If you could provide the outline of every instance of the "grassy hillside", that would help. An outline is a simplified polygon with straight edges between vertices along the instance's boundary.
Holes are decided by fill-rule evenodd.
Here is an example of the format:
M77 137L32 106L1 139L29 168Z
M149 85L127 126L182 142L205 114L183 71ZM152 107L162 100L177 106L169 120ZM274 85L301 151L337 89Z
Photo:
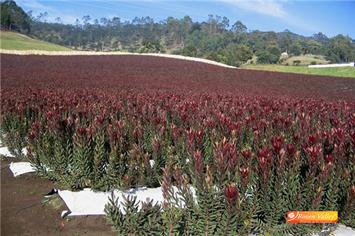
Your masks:
M240 68L252 69L283 72L296 73L306 74L321 75L329 76L346 77L350 77L355 78L355 67L351 67L329 68L309 68L305 66L292 66L278 65L274 65L248 64L250 65L245 65Z
M308 55L293 56L286 59L282 64L294 65L295 60L300 62L299 66L300 65L309 65L313 62L317 64L325 64L329 63L325 60L324 56L318 55L306 54Z
M58 45L30 38L30 37L18 33L5 31L1 31L0 34L0 47L1 49L12 50L36 50L57 51L67 51L71 50L71 49Z

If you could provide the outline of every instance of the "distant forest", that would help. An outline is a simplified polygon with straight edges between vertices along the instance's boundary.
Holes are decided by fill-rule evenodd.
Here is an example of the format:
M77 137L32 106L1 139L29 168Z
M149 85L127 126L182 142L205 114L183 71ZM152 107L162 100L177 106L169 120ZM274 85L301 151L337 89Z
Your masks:
M245 63L253 58L257 58L257 63L280 63L281 53L286 52L292 56L308 54L321 55L331 62L347 62L355 60L355 41L348 36L340 35L330 38L322 33L317 33L310 37L299 35L286 30L281 32L250 30L241 21L231 22L228 18L209 14L207 22L194 22L188 15L181 19L170 17L163 21L156 22L150 17L137 17L130 21L123 21L118 17L109 18L93 19L88 15L76 20L75 24L64 24L58 16L55 23L47 21L48 13L44 12L34 17L30 11L26 13L12 0L1 1L1 29L17 31L39 39L80 50L109 51L124 51L146 53L167 53L206 58L227 64L237 66Z

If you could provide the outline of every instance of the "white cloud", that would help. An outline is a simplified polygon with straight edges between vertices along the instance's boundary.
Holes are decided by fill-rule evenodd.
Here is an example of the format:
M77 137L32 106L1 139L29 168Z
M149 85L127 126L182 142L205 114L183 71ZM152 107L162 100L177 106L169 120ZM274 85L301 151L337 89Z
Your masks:
M47 10L51 10L53 9L43 4L36 0L30 0L32 1L24 0L19 0L17 1L19 5L24 6L31 9L46 11Z
M287 16L287 12L285 11L284 6L285 1L265 0L221 0L238 8L257 13L261 14L280 18L284 18Z

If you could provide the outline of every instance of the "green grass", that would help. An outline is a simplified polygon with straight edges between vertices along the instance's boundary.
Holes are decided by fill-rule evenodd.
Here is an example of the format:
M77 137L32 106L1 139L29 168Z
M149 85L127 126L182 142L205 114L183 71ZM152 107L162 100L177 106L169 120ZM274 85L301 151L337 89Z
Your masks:
M34 39L24 35L18 33L5 31L1 31L0 34L0 47L1 49L10 50L34 50L55 51L70 51L71 49L58 45Z
M315 55L307 54L308 55L292 56L290 57L285 60L282 64L286 65L285 64L287 63L289 65L293 65L294 61L300 61L300 65L309 65L313 62L315 62L317 64L325 64L327 63L327 59L326 61L323 56L319 55Z
M274 65L268 65L254 64L250 64L248 65L244 65L240 68L273 71L281 72L296 73L303 74L322 75L327 76L346 77L350 77L355 78L355 67L349 67L327 68L309 68L305 66L296 66Z

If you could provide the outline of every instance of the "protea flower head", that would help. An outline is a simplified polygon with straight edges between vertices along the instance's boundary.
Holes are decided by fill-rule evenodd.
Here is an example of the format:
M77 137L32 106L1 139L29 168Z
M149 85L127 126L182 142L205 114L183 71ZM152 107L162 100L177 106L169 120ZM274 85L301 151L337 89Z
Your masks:
M249 160L251 158L252 154L251 150L249 149L245 149L242 151L242 155L245 159Z
M230 184L226 186L224 190L224 194L228 202L231 203L235 202L238 196L238 189L235 184Z
M157 155L159 146L159 143L157 137L154 137L152 140L153 152L156 156Z
M245 167L240 167L239 170L241 174L242 177L244 178L248 178L250 170L249 171L249 167L243 168Z
M272 138L272 144L274 151L274 152L278 154L280 151L283 144L283 140L282 137L276 136Z
M296 150L295 146L292 144L288 144L287 146L286 144L286 149L289 156L293 156L295 154Z
M195 167L197 172L200 177L202 174L203 167L202 158L201 152L198 150L194 153Z
M81 136L85 136L86 134L86 128L84 127L79 127L77 130L78 135Z

